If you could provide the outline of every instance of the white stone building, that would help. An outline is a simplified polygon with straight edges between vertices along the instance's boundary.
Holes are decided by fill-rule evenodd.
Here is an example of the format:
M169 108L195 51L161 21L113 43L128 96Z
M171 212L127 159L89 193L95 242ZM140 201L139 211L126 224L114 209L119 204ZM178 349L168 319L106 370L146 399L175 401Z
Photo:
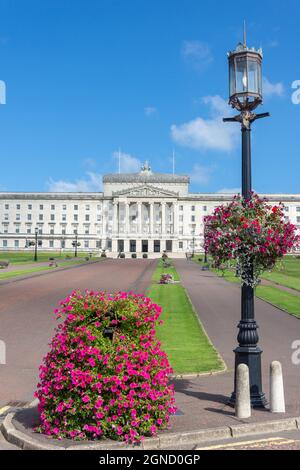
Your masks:
M203 217L213 211L215 207L230 200L233 195L216 193L189 193L189 176L153 173L146 162L140 173L120 174L110 174L103 177L103 192L91 193L32 193L4 192L0 193L0 251L27 250L28 242L34 240L35 229L37 228L42 251L72 251L76 232L80 243L79 251L100 252L105 249L108 256L117 256L119 252L124 252L127 257L134 253L140 258L144 252L150 257L160 256L164 249L175 257L185 256L186 252L203 252ZM273 204L282 201L285 205L287 218L300 228L300 195L286 194L265 195Z

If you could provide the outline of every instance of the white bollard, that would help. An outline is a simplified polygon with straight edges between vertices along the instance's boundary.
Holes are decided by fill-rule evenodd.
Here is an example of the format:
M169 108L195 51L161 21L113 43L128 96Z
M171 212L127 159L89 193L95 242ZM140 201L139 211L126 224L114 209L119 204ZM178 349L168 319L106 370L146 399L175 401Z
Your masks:
M242 419L251 417L250 389L249 380L249 367L245 364L242 363L238 365L236 374L236 397L235 410L235 414L238 418L242 418Z
M274 413L285 413L285 404L284 393L283 380L281 363L278 361L273 361L270 366L270 411Z

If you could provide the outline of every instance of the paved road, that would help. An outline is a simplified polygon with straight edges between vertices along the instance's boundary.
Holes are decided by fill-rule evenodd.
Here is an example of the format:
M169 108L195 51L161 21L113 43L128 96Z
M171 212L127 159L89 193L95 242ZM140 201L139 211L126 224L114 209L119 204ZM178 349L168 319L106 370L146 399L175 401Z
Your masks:
M83 289L100 289L112 291L131 290L143 294L150 283L152 274L156 264L156 260L137 260L106 260L94 264L73 268L69 270L52 272L41 276L23 280L0 286L0 340L5 341L6 347L6 365L0 365L0 407L14 400L31 401L37 381L38 367L42 358L48 349L48 344L55 327L55 320L52 312L57 305L59 300L63 298L75 288Z
M234 365L234 355L232 350L237 344L236 336L238 331L236 327L240 318L240 286L228 282L210 272L203 272L200 267L191 261L181 260L176 260L175 264L177 269L203 324L210 338L231 370ZM290 414L299 413L300 407L300 365L293 365L291 358L293 351L291 346L293 341L300 340L300 320L282 311L257 298L255 304L257 321L259 325L259 334L261 339L259 344L263 351L262 359L264 390L268 398L269 392L269 366L271 361L278 360L282 363L284 375L286 402ZM217 379L219 387L218 391L220 395L227 395L231 393L228 389L231 385L231 379L221 380ZM222 390L222 381L224 385Z

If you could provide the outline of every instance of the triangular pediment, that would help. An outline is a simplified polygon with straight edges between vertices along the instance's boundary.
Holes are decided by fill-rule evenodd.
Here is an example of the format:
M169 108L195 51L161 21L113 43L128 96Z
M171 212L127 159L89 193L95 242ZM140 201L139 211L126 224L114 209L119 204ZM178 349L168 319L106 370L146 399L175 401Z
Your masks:
M150 185L141 185L135 187L114 192L113 191L113 196L140 197L177 197L178 193L172 191L166 190Z

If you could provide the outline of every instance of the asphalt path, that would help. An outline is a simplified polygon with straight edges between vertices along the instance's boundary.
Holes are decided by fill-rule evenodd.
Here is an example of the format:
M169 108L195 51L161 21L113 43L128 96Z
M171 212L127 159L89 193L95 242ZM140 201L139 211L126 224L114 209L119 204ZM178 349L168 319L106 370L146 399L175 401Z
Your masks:
M38 276L21 280L16 280L0 286L0 341L4 342L6 349L6 364L0 364L0 407L13 401L28 402L32 400L38 377L38 369L43 357L48 350L49 341L53 334L56 323L53 311L58 305L59 300L64 298L75 289L81 289L106 290L111 292L120 291L132 291L143 294L149 285L157 261L144 259L114 260L107 259L98 263L76 267L63 271L54 271Z

